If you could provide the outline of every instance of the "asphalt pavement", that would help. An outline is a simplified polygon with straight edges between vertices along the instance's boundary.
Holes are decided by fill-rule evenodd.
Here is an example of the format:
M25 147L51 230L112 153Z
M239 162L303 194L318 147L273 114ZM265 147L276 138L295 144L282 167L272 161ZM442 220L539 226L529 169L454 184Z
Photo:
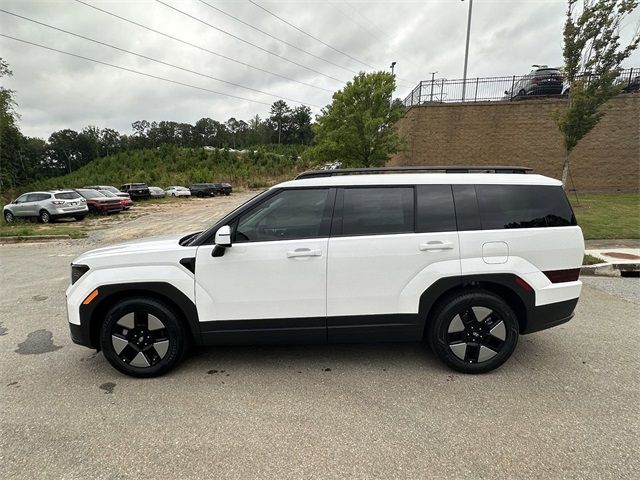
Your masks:
M638 278L588 278L573 321L553 329L521 338L513 357L501 369L482 376L461 375L445 368L421 344L250 347L208 348L194 353L179 368L159 379L136 380L122 375L110 367L101 354L73 344L69 338L64 301L71 259L86 248L110 242L104 231L100 238L44 244L1 245L0 346L0 476L4 478L101 479L160 478L174 479L325 478L369 479L476 478L636 478L640 467L640 379ZM178 229L181 220L166 224Z

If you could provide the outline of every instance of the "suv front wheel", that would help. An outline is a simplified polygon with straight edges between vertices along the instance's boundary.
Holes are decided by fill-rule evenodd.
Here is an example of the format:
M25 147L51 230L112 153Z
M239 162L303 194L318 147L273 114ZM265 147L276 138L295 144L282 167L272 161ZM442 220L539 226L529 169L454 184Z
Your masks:
M164 374L180 362L187 350L187 335L175 312L165 304L153 298L139 297L122 300L110 309L101 328L100 345L104 355L113 367L125 374L135 377L152 377Z
M428 339L432 349L445 364L458 371L465 373L483 373L493 370L503 364L512 354L517 344L519 333L518 321L513 311L503 299L492 293L485 291L474 291L472 292L460 292L443 300L435 309L428 331Z

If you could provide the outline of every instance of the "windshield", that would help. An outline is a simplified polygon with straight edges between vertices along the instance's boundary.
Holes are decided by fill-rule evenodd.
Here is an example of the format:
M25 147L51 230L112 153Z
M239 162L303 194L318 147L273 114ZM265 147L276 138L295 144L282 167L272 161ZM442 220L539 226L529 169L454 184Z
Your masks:
M213 233L213 229L218 225L224 225L228 218L232 216L239 210L249 203L252 202L262 196L269 193L269 190L265 190L258 193L241 204L215 224L211 226L211 227L195 236L191 239L184 243L187 246L197 244L202 240L204 240L208 237Z
M85 198L88 199L100 198L104 198L106 196L105 195L96 190L88 189L81 189L77 191Z
M109 197L116 197L116 195L110 191L106 190L100 190L99 193L102 193L104 196Z
M108 192L114 193L114 194L119 192L119 190L112 186L106 186L101 190L105 191L109 191Z

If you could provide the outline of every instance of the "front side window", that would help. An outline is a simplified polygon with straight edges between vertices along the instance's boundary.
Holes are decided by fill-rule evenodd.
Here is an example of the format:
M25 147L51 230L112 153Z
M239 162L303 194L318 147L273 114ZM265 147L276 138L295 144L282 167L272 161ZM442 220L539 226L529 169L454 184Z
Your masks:
M26 201L29 202L36 202L48 199L50 196L49 194L35 193L33 194L29 194Z
M365 188L345 188L343 195L342 235L367 235L405 233L414 232L414 187L367 187Z
M235 242L259 242L322 237L323 224L327 214L328 189L301 189L299 190L284 190L264 201L240 217L235 233Z
M24 194L22 195L16 199L14 203L17 204L23 203L27 202L28 194Z

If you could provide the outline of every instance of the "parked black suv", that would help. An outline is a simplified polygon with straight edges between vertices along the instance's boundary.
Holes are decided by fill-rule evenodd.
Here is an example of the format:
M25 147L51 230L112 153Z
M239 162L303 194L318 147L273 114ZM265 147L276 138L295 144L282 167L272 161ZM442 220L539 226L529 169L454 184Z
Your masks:
M150 192L148 186L144 183L128 183L120 186L120 191L123 192L128 193L131 199L146 199L150 198Z
M216 188L215 184L211 183L196 183L190 186L190 191L192 196L202 197L209 196L216 196L218 192L217 188Z
M218 195L222 195L229 196L232 192L232 187L230 184L226 183L214 183L215 188Z

